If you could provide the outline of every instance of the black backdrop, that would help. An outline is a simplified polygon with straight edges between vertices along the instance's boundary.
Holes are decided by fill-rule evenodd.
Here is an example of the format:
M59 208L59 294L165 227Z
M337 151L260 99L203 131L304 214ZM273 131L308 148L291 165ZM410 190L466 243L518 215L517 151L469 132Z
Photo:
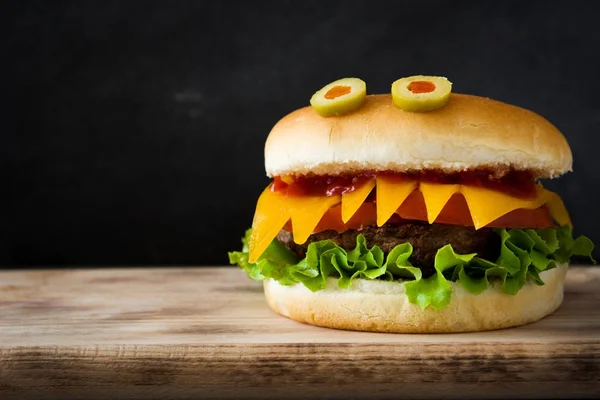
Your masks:
M598 165L600 102L598 2L470 1L308 1L294 2L106 1L20 1L2 10L2 56L4 110L0 147L3 194L1 225L0 266L55 265L226 264L226 250L238 249L240 236L250 224L256 199L268 180L263 172L263 143L272 125L285 114L307 104L312 92L338 77L359 76L367 82L370 93L387 92L392 80L415 73L444 75L454 82L454 91L491 97L531 109L550 119L567 136L574 154L574 172L545 185L563 195L578 231L599 243L600 203Z

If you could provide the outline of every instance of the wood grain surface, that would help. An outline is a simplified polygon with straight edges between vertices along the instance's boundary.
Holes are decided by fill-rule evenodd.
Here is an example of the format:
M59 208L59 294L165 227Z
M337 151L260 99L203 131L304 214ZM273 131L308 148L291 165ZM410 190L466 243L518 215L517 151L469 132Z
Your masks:
M482 333L422 335L379 334L332 330L300 324L274 314L266 305L260 283L250 280L241 270L234 268L193 268L0 271L0 399L96 399L307 398L600 398L600 268L572 268L569 272L564 303L556 313L536 323L517 328Z

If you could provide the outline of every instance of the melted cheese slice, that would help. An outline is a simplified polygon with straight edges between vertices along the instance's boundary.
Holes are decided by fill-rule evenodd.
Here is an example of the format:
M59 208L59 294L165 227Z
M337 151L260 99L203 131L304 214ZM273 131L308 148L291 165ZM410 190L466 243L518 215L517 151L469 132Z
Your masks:
M380 227L391 217L406 199L418 186L418 182L414 181L400 181L396 179L384 176L377 176L376 181L377 225Z
M346 193L342 195L341 215L343 223L347 223L365 201L375 186L376 180L372 179L367 182L353 191Z
M516 209L533 209L538 208L545 204L548 197L549 192L542 188L541 185L536 186L537 195L535 199L530 200L517 198L509 196L501 192L489 190L484 188L460 185L460 191L464 196L469 208L475 229L478 229L485 226L496 219Z
M302 244L306 241L326 211L331 207L341 202L341 196L320 196L292 197L288 198L288 204L290 211L292 221L293 237L295 243Z
M291 215L291 209L287 198L275 192L271 191L269 185L263 192L258 200L253 221L251 234L249 240L249 262L253 264L266 249L274 238L289 219Z
M450 184L445 185L430 183L422 183L419 184L419 189L423 195L426 208L428 221L430 224L434 222L439 215L446 204L454 194L460 191L460 185Z
M254 263L266 249L286 223L291 219L294 241L299 244L305 243L327 210L341 202L343 221L347 223L365 201L375 184L377 193L376 210L378 227L384 225L413 191L418 189L422 192L427 212L427 218L430 224L434 222L453 194L460 193L466 200L475 228L479 229L515 209L536 209L546 204L551 215L559 224L572 226L568 213L562 201L558 195L545 189L540 184L536 188L537 196L533 199L524 199L513 197L503 193L482 188L462 185L450 185L404 181L379 175L375 180L343 196L326 196L288 197L271 191L269 186L261 195L257 204L249 246L249 262Z
M554 192L546 191L548 197L546 205L547 205L551 215L562 227L566 225L572 228L573 226L568 212L560 196Z

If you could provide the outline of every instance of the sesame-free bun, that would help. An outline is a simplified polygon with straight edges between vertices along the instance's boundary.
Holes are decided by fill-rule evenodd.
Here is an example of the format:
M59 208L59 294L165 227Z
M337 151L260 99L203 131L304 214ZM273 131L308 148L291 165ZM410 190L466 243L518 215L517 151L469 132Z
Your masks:
M498 287L498 283L491 283L489 288L479 294L472 294L455 282L451 283L453 291L450 304L445 308L438 310L428 307L423 310L417 305L409 303L405 293L405 283L375 280L354 279L349 289L338 289L336 279L329 278L325 289L313 293L301 284L293 286L283 286L270 278L264 281L264 291L269 306L279 314L300 322L329 328L381 332L412 333L442 333L492 330L522 325L537 321L555 311L562 302L567 265L563 264L553 269L539 273L546 285L538 286L529 282L515 295L506 294Z
M265 144L265 167L268 176L353 174L363 171L390 171L403 172L412 170L435 169L444 172L455 172L478 168L511 168L530 171L538 178L552 178L572 170L572 154L566 139L551 123L536 113L505 103L471 95L452 94L444 107L433 111L420 113L405 111L394 105L390 95L369 95L361 108L349 114L331 117L321 117L309 106L297 110L282 118L272 129Z

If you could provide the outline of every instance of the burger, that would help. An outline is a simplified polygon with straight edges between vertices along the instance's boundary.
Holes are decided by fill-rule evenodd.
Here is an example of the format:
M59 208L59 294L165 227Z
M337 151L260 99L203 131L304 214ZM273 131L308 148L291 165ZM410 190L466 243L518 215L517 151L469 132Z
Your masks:
M540 180L554 178L572 170L572 154L567 141L555 126L536 113L498 101L472 95L452 93L452 83L444 77L418 75L396 80L388 94L367 95L365 82L355 77L338 80L316 91L307 106L290 113L276 123L268 135L264 150L266 173L272 180L258 199L251 228L244 234L242 251L229 252L229 262L242 268L250 278L263 282L266 301L274 311L293 320L322 327L366 331L412 333L485 331L535 322L557 310L563 299L563 285L571 256L592 256L593 244L586 236L573 237L570 217L559 195L544 188Z

